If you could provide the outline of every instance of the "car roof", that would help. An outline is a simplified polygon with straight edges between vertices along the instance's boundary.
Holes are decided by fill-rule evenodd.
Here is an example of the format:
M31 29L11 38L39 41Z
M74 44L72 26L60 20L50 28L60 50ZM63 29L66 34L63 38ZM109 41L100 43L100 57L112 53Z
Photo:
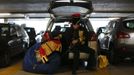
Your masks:
M4 26L4 25L7 26L18 26L20 25L9 23L0 23L0 27L1 25Z
M122 21L125 21L134 20L134 18L127 18Z

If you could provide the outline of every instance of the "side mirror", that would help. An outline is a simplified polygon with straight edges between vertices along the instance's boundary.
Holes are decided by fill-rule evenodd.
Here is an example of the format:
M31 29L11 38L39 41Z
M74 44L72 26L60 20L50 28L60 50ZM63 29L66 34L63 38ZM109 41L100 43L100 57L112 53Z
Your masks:
M67 24L65 24L64 27L69 27L69 25Z
M106 35L110 33L108 32L102 32Z
M41 34L39 33L37 33L36 36Z

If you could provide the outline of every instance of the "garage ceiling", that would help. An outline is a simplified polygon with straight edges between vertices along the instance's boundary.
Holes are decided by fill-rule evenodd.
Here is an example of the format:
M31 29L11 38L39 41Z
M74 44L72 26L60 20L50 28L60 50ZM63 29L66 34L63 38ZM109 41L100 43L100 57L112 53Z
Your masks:
M92 14L89 16L94 17L100 17L98 18L103 17L134 17L134 0L91 0L93 4L94 12L96 14ZM45 13L47 11L48 7L48 3L53 0L0 0L0 13L8 13L6 12L14 13L16 16L16 12L18 14L24 13L22 14L27 13L32 13L30 14L36 13L36 18L37 17L42 17L43 13ZM11 16L5 16L8 17L13 17ZM32 17L35 16L35 15L30 16ZM41 14L41 15L38 14L42 13ZM0 16L0 17L4 17L2 16Z

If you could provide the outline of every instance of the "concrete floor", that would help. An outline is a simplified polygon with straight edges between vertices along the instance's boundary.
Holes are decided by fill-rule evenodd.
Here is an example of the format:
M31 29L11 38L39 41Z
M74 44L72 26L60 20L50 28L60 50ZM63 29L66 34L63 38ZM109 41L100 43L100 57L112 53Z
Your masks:
M106 68L102 69L98 69L97 71L89 71L82 69L77 71L78 75L133 75L134 73L134 63L132 62L122 62L124 63L120 63L120 64L115 66L111 65ZM19 61L14 61L16 62L11 65L5 68L0 68L0 75L46 75L44 74L38 74L26 72L22 70L22 60L17 60ZM65 70L67 71L60 72L56 74L53 75L71 75L71 69L69 70Z

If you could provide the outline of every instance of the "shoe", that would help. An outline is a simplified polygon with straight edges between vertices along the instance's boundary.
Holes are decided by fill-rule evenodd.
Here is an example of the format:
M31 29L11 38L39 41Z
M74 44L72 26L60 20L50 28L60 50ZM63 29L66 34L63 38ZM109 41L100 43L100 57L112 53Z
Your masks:
M93 71L97 70L96 67L86 67L86 70L90 70Z
M72 72L72 75L77 75L76 72Z

